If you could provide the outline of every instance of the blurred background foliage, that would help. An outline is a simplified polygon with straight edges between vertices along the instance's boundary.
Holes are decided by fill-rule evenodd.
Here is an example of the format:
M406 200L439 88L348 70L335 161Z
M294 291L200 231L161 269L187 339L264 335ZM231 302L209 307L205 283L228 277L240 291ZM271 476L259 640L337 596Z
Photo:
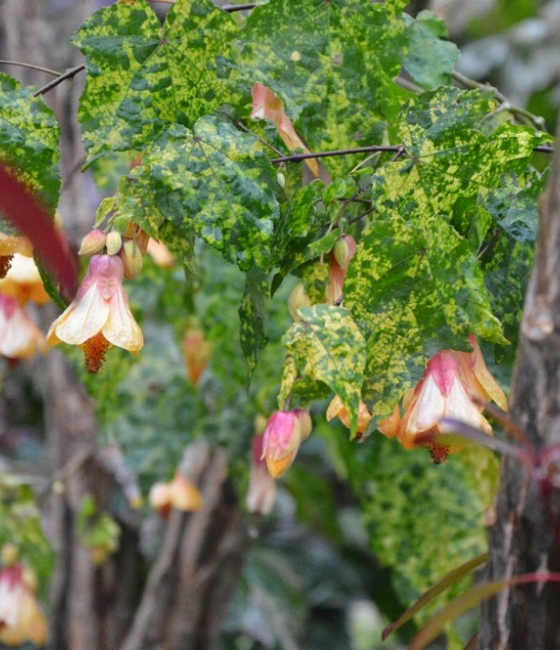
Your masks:
M276 506L269 518L251 518L252 547L224 629L222 650L321 650L369 650L402 648L415 629L409 623L396 640L380 643L381 630L442 575L486 549L484 524L496 486L498 463L492 454L475 450L452 456L444 466L433 466L424 450L406 452L395 442L376 434L360 443L348 443L348 432L336 422L325 423L326 402L313 405L314 434L303 446L293 467L280 482ZM242 499L246 489L255 415L268 416L275 408L284 353L280 340L291 322L285 302L293 284L287 280L267 307L269 345L261 355L249 389L246 385L246 364L240 348L237 311L244 288L243 275L203 244L197 252L197 274L187 282L181 267L160 268L147 256L141 276L126 287L134 311L145 333L146 345L137 359L118 349L112 349L102 374L91 378L84 372L80 351L67 350L96 404L102 442L118 445L139 482L144 499L154 481L171 479L186 444L201 436L228 449L231 476ZM560 0L433 0L422 5L445 18L452 38L462 49L457 69L472 79L493 84L514 103L544 117L548 130L553 132L560 99ZM46 476L41 477L43 424L38 360L13 369L4 363L0 447L0 545L9 540L20 547L25 561L37 571L44 594L55 558L48 542L48 521L41 527L40 506L45 490L53 489ZM180 345L186 329L200 328L211 345L211 358L197 386L189 384ZM130 158L110 154L94 165L95 203L115 190L116 180L129 165ZM461 649L477 626L474 615L461 621L439 645ZM429 611L465 588L465 580L436 601ZM147 520L154 517L146 504L141 513Z

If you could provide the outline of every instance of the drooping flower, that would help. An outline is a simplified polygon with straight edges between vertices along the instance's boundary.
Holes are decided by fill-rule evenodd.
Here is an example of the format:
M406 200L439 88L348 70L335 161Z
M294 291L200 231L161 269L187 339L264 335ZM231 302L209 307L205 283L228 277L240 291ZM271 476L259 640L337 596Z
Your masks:
M325 294L326 301L330 304L334 304L339 302L343 294L343 286L345 277L351 260L355 254L357 245L354 239L351 235L343 235L330 253L329 257L330 261L330 275Z
M285 113L283 103L269 88L263 85L257 83L253 85L252 92L253 106L251 117L271 120L276 124L280 136L291 152L300 149L307 154L311 152L305 145L297 133L290 119ZM308 159L304 162L315 176L319 178L319 165L315 159Z
M10 267L14 255L18 253L27 257L31 257L33 254L33 248L29 239L25 236L11 236L0 232L0 278L5 277Z
M47 348L44 336L28 315L24 308L20 304L17 298L5 296L0 293L0 354L10 359L25 359L34 356L37 351L46 352Z
M39 305L46 304L50 299L45 289L36 264L33 258L16 253L13 257L10 268L5 276L0 282L0 290L4 295L17 298L22 305L31 300Z
M275 479L269 472L263 457L263 447L264 437L262 433L254 436L252 442L252 453L248 491L246 497L246 507L249 512L264 515L269 515L275 503L276 489Z
M278 478L289 468L296 456L300 445L311 433L312 422L308 412L302 409L294 409L287 412L277 411L270 416L263 437L263 449L262 456L265 460L269 472L274 478Z
M337 416L344 426L349 429L351 428L351 424L350 417L339 396L335 395L328 407L326 414L327 421L330 421ZM357 432L358 437L361 437L366 430L371 420L371 416L365 402L360 401L358 413Z
M143 347L143 335L130 310L127 296L122 285L123 267L121 259L117 256L96 255L91 258L88 271L73 301L65 311L51 326L47 336L47 341L51 346L63 342L82 347L86 360L86 366L89 372L97 372L102 366L107 350L114 345L135 353Z
M7 646L18 646L30 641L37 646L42 646L46 643L47 630L46 621L33 592L33 585L36 581L30 573L25 571L21 563L17 562L3 568L0 572L0 641Z
M206 366L211 354L211 343L205 340L204 333L201 329L195 328L186 330L183 338L182 347L188 379L192 386L196 386Z
M153 485L150 491L149 500L151 506L159 510L161 515L166 517L172 508L185 512L195 511L199 510L202 504L202 498L199 489L178 470L170 483L166 483L160 482Z
M397 437L405 448L412 448L419 445L428 446L435 463L443 462L447 454L462 450L469 442L458 436L448 435L439 435L445 431L440 423L443 418L451 418L465 422L491 435L493 430L482 414L485 402L493 399L502 409L507 406L505 395L487 369L475 339L472 335L469 339L473 349L473 353L441 350L429 360L424 375L414 388L408 391L403 398L404 415L400 418L400 412L397 407L394 413L379 425L379 431L389 437Z

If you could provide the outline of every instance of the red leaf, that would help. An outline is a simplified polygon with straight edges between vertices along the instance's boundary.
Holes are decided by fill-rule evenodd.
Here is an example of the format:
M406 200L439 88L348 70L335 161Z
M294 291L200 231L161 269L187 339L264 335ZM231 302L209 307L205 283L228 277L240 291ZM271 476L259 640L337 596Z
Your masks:
M27 236L32 243L35 253L58 281L69 296L73 296L76 290L77 274L76 264L62 240L47 212L36 197L29 190L24 183L18 179L0 162L0 210L22 235Z

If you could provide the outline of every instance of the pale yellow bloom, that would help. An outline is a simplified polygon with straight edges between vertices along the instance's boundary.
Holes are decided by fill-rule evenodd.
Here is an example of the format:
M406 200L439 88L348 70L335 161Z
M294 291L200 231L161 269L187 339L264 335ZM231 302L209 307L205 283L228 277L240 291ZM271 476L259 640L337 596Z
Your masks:
M0 282L0 290L4 295L17 298L21 304L31 301L41 305L49 301L50 299L45 289L37 267L33 258L16 253L13 257L10 268L5 276Z
M86 356L87 367L90 372L96 372L102 365L106 351L114 345L135 353L143 347L143 335L130 310L127 296L122 286L123 266L120 257L97 255L91 258L88 272L81 285L75 298L62 315L51 325L46 340L51 346L61 342L81 346Z
M45 338L42 333L29 317L25 310L16 298L0 295L0 354L10 359L25 359L34 356L38 349L44 353L47 349Z

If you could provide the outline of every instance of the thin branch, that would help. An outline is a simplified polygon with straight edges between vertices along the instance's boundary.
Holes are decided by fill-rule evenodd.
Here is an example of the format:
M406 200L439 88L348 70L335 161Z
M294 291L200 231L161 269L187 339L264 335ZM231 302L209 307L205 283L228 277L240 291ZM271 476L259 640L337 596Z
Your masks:
M231 13L238 11L254 9L257 5L257 3L244 3L246 4L232 5L225 5L221 7L222 10ZM175 0L147 0L151 3L158 4L175 4Z
M85 69L85 65L81 64L67 70L62 74L44 86L34 93L35 97L43 95L53 89L61 83L67 79L71 79L77 74Z
M246 127L242 122L238 120L234 120L233 124L238 128L251 135L254 137L264 145L273 151L279 156L283 156L283 152L278 149L273 145Z
M57 77L61 75L62 73L52 69L37 65L29 63L22 62L11 60L7 60L1 59L0 64L7 65L11 65L26 68L43 72L51 75Z
M403 147L399 145L373 145L364 147L318 152L314 152L298 154L272 159L271 162L275 164L286 162L300 162L312 158L318 158L348 155L370 152L399 152Z
M489 84L481 83L474 80L463 75L457 71L452 71L452 78L466 88L485 90L493 92L496 100L503 104L505 110L506 110L519 119L529 125L531 125L538 130L546 130L545 122L544 118L535 115L520 107L514 106L510 103L506 96L501 93L497 88Z

